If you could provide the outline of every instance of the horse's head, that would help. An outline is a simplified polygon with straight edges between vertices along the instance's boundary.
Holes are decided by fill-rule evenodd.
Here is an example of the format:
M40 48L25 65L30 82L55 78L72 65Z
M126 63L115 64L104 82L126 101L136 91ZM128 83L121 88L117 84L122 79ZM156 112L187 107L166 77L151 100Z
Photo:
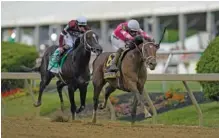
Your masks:
M91 51L99 55L103 51L101 46L100 45L98 41L98 36L94 31L90 30L89 30L85 32L81 38L81 41L85 47L86 50Z
M153 42L149 42L144 40L142 44L139 45L139 47L141 50L142 55L143 59L147 66L149 66L150 70L154 70L157 64L156 59L156 53L159 48L159 45L158 45Z

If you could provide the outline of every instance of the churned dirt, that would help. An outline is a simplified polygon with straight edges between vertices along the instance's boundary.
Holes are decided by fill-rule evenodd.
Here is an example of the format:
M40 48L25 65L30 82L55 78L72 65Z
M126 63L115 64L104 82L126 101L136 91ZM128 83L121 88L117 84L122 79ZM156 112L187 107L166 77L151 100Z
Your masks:
M41 118L15 117L2 117L2 129L1 136L4 138L136 138L140 137L149 138L218 138L219 134L219 128L206 128L178 126L153 125L136 125L132 126L128 124L121 124L117 122L113 122L97 120L99 122L95 125L88 122L90 121L86 121L62 122L53 122L49 119Z

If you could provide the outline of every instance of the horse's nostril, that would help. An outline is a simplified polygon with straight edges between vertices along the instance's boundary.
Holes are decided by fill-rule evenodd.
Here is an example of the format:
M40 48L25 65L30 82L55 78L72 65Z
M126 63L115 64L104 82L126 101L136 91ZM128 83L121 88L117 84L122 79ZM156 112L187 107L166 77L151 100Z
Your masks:
M157 64L156 62L150 62L149 65L154 66L158 65Z

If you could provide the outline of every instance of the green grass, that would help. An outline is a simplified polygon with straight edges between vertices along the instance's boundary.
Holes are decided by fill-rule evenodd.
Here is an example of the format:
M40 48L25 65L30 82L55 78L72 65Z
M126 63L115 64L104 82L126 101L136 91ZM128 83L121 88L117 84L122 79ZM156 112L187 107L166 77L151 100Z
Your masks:
M4 107L5 105L4 114L6 116L20 116L34 113L36 110L35 106L34 108L33 106L33 102L30 96L24 96L22 97L10 100L6 99L4 99ZM42 99L42 104L40 108L40 115L46 115L58 109L60 109L60 102L59 97L57 92L47 93L49 92L44 92ZM88 89L86 102L87 104L92 103L93 96L93 92L91 90L91 85L89 85ZM67 98L64 92L63 95L63 96L65 108L68 108L70 105L68 97ZM78 89L75 93L75 101L78 106L80 106L79 94ZM112 95L117 95L121 93L121 92L117 91L119 92L116 92ZM38 95L35 95L35 100L36 100ZM102 96L101 94L101 98L103 98Z
M158 115L157 120L158 123L161 124L174 125L172 124L181 125L198 125L198 116L195 110L195 106L190 106L183 108L169 111ZM10 100L4 100L5 105L4 114L6 116L20 116L32 114L37 110L34 106L33 108L33 103L30 96L25 96L16 99ZM219 127L219 103L213 102L212 103L200 104L201 109L203 113L204 119L204 126L211 127ZM42 101L44 101L43 102L40 108L40 115L46 115L60 108L60 103L57 91L52 93L44 93ZM145 85L151 90L161 89L161 84L158 82L151 82ZM86 99L87 104L92 102L93 93L92 90L92 85L89 85L87 95L87 101ZM169 87L178 88L182 88L181 84L178 82L168 82L167 85ZM189 83L192 89L199 89L199 87L198 83ZM63 92L63 96L65 103L66 108L70 107L69 106L69 101ZM75 93L75 97L77 105L79 106L79 93L77 90ZM140 122L139 123L149 124L152 123L152 119L148 119ZM125 92L119 91L119 90L112 94L115 95L120 94ZM37 95L35 95L35 100L37 97Z
M162 82L160 81L148 81L147 83L146 81L145 88L146 88L148 92L161 92L162 90ZM182 92L183 91L186 91L182 82L178 81L166 81L166 88L165 92L166 91L172 88L180 88ZM193 91L200 91L201 87L202 86L198 83L200 82L188 82L189 88ZM49 87L54 87L55 89L55 86L56 80L53 80L49 85ZM93 88L92 83L91 81L88 87L88 91L93 91ZM36 87L40 87L39 86L40 81L38 80L36 80Z
M159 124L176 125L198 125L198 113L197 115L194 105L183 108L174 110L173 110L160 114L157 117L157 121ZM207 127L219 127L219 103L213 102L211 103L200 104L200 107L203 113L204 123L203 125ZM147 119L147 120L140 122L143 123L151 123L152 121L152 119Z
M18 116L26 114L30 114L36 110L36 109L37 108L33 107L33 103L31 97L29 96L25 96L23 97L8 101L9 100L5 100L5 105L6 105L4 114L7 116ZM57 92L47 93L45 91L42 100L42 104L40 108L40 114L42 115L46 115L60 108L60 102L59 97ZM152 81L147 83L146 84L147 91L152 92L160 92L162 87L161 82ZM167 82L167 90L171 88L181 88L183 92L185 90L181 82ZM90 84L88 87L88 89L86 103L92 103L93 93L93 86ZM190 88L194 91L196 91L200 90L200 86L199 83L195 82L190 82L189 84ZM69 100L63 92L63 94L65 108L68 108L69 106ZM78 89L75 93L75 99L78 106L79 106L79 94ZM112 96L116 96L117 95L125 93L117 89L117 91L112 94ZM50 84L55 86L55 81L54 81ZM102 95L100 96L101 100L103 98ZM37 99L37 95L35 95L35 99ZM39 81L38 83L37 81L37 87L38 85Z
M24 96L22 97L11 100L9 100L5 99L4 102L5 109L4 110L4 115L7 116L20 116L28 114L31 114L35 112L37 108L33 107L33 102L30 96ZM55 110L60 107L60 103L59 101L58 94L56 93L44 93L43 98L43 102L40 108L40 114L43 115L51 112ZM65 96L64 95L65 105L67 101ZM37 97L35 94L35 99L37 99Z

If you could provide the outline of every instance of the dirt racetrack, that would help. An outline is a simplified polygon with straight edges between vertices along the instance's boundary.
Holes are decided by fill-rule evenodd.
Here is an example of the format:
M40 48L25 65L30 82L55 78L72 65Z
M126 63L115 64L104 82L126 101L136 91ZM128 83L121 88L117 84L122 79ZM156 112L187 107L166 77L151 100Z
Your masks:
M2 130L1 134L3 138L135 138L139 137L150 138L205 138L218 138L219 134L219 128L205 128L177 126L169 126L159 125L153 126L149 125L139 126L141 125L132 126L125 124L121 124L113 122L109 123L108 121L102 122L98 122L101 124L93 125L85 121L79 122L68 122L64 123L58 122L52 122L48 119L35 119L16 117L2 117Z

